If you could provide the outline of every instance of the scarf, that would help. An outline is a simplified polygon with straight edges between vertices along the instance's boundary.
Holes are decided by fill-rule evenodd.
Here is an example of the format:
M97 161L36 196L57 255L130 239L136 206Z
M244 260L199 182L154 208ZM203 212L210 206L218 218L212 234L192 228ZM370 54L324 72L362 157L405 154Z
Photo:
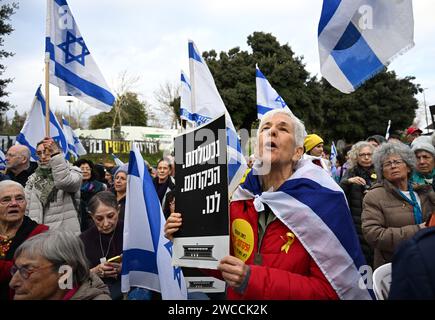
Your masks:
M35 176L33 186L38 192L37 193L39 199L44 209L50 202L54 202L57 197L58 190L54 184L54 179L52 173L52 169L48 166L42 164L38 162L38 167L35 171Z
M397 189L402 198L406 201L413 207L413 211L414 219L416 224L420 224L423 222L422 219L422 211L419 205L414 192L412 185L412 184L409 180L408 185L408 190L410 194L411 199L408 198L401 190Z
M238 187L233 196L233 201L254 199L254 205L257 212L263 211L266 204L272 211L297 237L316 263L338 295L340 299L371 299L370 292L366 289L361 289L358 283L362 280L358 269L366 264L358 240L344 193L325 170L314 164L309 160L302 160L298 163L292 176L287 180L275 191L262 191L260 179L253 169L248 175L244 184Z

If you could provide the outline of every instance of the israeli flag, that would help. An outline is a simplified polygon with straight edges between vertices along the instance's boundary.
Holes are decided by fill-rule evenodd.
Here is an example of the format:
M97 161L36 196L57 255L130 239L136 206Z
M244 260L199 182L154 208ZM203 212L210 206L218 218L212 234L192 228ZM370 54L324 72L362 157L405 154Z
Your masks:
M262 118L264 114L271 110L285 108L289 109L286 103L283 99L270 84L268 80L260 70L256 64L256 81L257 103L257 111L258 119Z
M116 165L116 166L120 166L124 165L124 161L123 163L114 153L111 153L112 156Z
M381 71L396 57L414 46L413 36L414 30L412 0L393 1L389 0L324 0L318 30L319 54L322 75L331 85L344 93L350 93L354 91L367 80Z
M337 152L337 151L334 141L332 141L331 148L330 156L330 160L333 167L334 165L334 168L336 164Z
M67 140L69 153L76 159L83 155L86 155L87 153L79 138L76 135L74 131L67 120L62 116L63 131L64 131Z
M37 161L39 158L36 153L37 143L44 139L46 135L45 130L45 121L46 109L45 100L41 92L41 87L38 87L31 109L20 132L15 141L20 144L28 147L31 153L31 161ZM50 111L49 117L50 125L50 135L58 144L67 159L68 154L68 146L65 134L54 114Z
M207 65L200 54L193 41L189 41L188 48L189 48L190 76L192 92L192 105L193 113L197 125L203 124L221 115L225 112L227 135L228 174L229 188L230 195L236 189L247 168L247 164L242 152L240 140L233 124L230 116L218 91L211 73Z
M46 57L49 61L49 82L59 87L60 95L71 95L79 99L89 105L104 111L109 111L113 106L115 99L108 86L105 80L88 49L69 8L66 0L47 0L46 50Z
M6 168L6 158L4 153L0 148L0 170L5 170Z
M181 71L181 82L180 103L180 118L188 121L192 123L195 123L195 118L192 112L191 97L191 87L190 82L184 71Z
M134 144L130 153L128 172L126 203L124 226L122 274L121 279L122 292L126 293L133 287L139 287L161 292L163 300L187 299L187 288L181 268L172 266L171 262L172 256L172 242L164 237L164 227L165 219L151 177L145 167L143 158Z

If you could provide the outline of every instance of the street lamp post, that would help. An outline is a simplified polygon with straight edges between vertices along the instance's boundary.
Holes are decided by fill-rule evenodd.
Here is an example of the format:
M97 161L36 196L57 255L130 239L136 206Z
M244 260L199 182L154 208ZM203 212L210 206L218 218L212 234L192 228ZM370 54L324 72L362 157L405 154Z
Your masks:
M73 100L70 100L70 99L66 101L68 104L69 110L69 114L68 114L70 126L72 126L71 111L71 105L73 102Z

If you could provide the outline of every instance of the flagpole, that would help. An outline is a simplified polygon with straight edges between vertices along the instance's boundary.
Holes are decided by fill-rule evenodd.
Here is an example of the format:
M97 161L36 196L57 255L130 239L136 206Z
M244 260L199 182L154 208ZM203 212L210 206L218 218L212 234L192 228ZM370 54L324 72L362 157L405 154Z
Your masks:
M48 62L46 57L45 68L45 98L46 102L45 115L45 128L46 136L49 137L50 135L50 127L49 118L50 114L49 99L49 60Z
M192 114L195 114L196 112L195 90L195 78L194 73L195 75L194 68L194 64L193 59L189 58L189 71L190 75L191 95L191 108ZM196 127L196 122L194 122L193 126ZM190 44L191 42L193 47L194 46L193 42L189 41Z
M45 132L47 137L51 136L50 135L50 124L49 120L50 112L50 106L49 85L49 77L50 57L50 53L46 51L45 56L45 98L46 102L45 115ZM47 36L49 34L51 19L50 19L52 7L51 8L50 1L52 0L47 0L47 6L46 27L46 32Z

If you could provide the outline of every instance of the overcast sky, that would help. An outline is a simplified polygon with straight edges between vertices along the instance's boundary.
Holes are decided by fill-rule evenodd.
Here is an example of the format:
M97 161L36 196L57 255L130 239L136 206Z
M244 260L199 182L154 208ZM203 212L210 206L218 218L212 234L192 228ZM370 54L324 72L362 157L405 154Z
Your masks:
M246 37L256 31L271 32L281 44L288 43L296 54L303 57L307 69L312 75L319 74L317 27L322 5L322 0L291 1L287 0L221 0L217 1L183 0L122 0L68 0L71 11L89 49L111 88L116 88L120 72L126 69L131 76L140 76L140 81L135 88L142 98L153 104L153 92L166 82L177 84L181 68L188 72L187 40L192 38L201 52L213 49L219 52L238 46L247 51ZM8 86L9 100L21 112L28 111L37 87L44 81L44 52L46 0L21 0L19 10L10 20L15 30L5 41L5 49L15 52L15 56L1 61L7 66L6 77L14 77L14 82ZM435 104L435 21L433 17L435 10L435 1L417 0L414 4L415 36L415 47L395 60L388 69L395 70L400 77L415 76L416 82L426 89L427 105ZM57 88L51 86L51 100L55 109L67 110L66 98L58 97ZM88 115L100 112L90 107ZM423 95L418 95L418 99L423 105Z

